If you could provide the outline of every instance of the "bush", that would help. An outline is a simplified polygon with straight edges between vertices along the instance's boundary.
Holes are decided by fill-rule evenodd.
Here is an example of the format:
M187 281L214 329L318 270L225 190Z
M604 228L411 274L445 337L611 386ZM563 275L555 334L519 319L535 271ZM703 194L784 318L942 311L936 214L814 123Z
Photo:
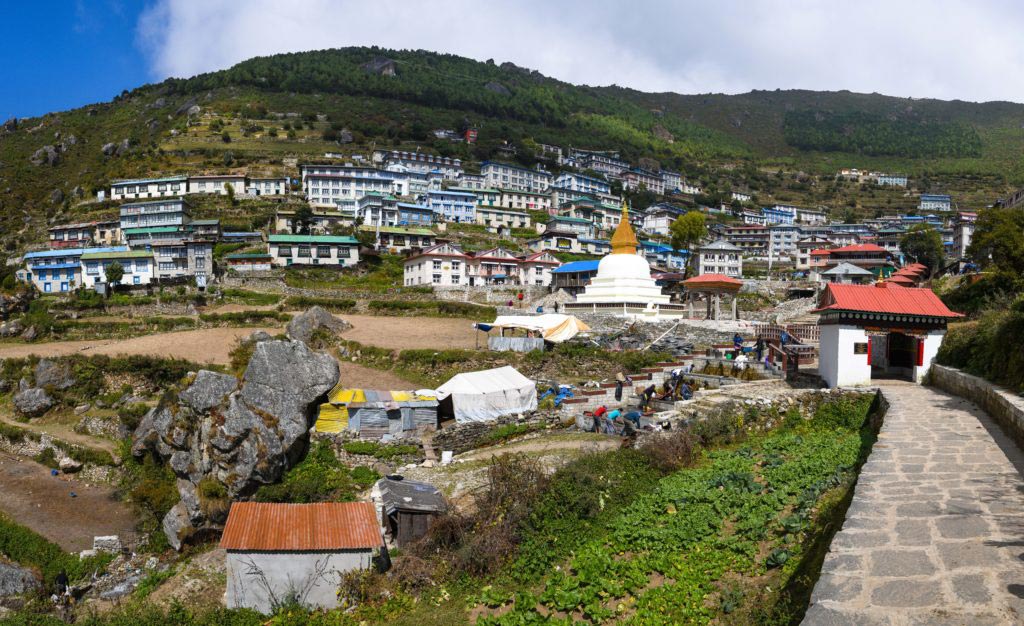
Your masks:
M214 324L247 324L262 323L268 320L280 322L286 322L292 319L290 315L274 311L239 311L241 312L219 313L205 313L200 315L199 319L204 322Z
M700 454L700 440L688 429L671 432L668 436L651 438L640 448L640 452L645 456L652 467L665 474L693 465Z
M122 424L127 428L132 431L136 429L142 418L150 408L146 404L140 403L135 403L123 406L118 411L118 417Z
M240 301L246 304L255 305L270 305L277 304L281 298L278 294L254 292L240 289L228 288L221 292L225 299Z
M97 570L102 570L112 559L113 555L100 555L80 559L78 555L66 552L58 545L49 541L31 530L16 523L4 514L0 513L0 552L17 563L38 568L47 586L51 585L61 570L65 571L72 582L82 580Z
M286 472L279 484L261 486L254 495L254 499L261 502L282 502L303 503L329 501L353 501L358 491L379 478L377 474L368 468L360 469L357 481L347 467L338 460L329 442L320 440L307 454L301 462Z
M290 308L301 309L307 309L314 306L319 306L330 311L349 311L355 308L357 301L350 299L339 299L320 297L292 296L285 299L285 305Z
M1024 325L1024 313L1019 310L1019 300L1007 310L987 312L976 322L956 325L950 328L939 350L936 360L943 365L959 368L997 384L1004 385L1019 392L1024 391Z
M420 450L419 446L406 444L394 444L386 445L373 441L366 441L359 440L347 442L342 446L345 451L350 454L372 456L379 459L386 460L392 460L399 457L414 455L419 454Z

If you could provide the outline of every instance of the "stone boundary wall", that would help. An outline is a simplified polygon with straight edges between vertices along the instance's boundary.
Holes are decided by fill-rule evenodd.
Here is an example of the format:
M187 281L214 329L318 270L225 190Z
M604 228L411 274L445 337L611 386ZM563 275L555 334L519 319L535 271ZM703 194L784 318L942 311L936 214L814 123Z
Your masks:
M1024 398L1014 392L978 377L951 367L933 364L929 372L929 384L945 391L974 402L996 420L1020 447L1024 448Z
M488 303L505 303L509 300L517 300L518 293L524 293L524 303L531 303L550 294L549 287L530 285L486 285L484 286L448 286L434 287L434 297L440 300L481 302ZM529 307L523 308L523 313L529 313Z

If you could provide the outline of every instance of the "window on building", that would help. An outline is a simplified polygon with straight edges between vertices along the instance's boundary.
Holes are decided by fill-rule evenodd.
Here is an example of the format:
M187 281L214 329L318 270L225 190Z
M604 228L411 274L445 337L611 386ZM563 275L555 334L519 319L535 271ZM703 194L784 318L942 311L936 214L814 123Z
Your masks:
M298 258L307 258L311 257L311 251L310 246L306 245L298 245Z
M451 280L452 284L456 285L460 283L460 276L456 274L451 276Z
M433 274L432 277L432 282L435 284L440 284L442 281L442 275L440 274Z
M318 245L316 249L317 251L317 257L322 258L329 258L331 255L331 250L330 246L322 245Z
M433 260L432 267L433 270L441 270L442 266L442 261L438 260Z
M278 257L291 257L292 255L291 246L278 246Z
M158 192L166 192L167 190L167 185L165 184L159 184L157 187Z

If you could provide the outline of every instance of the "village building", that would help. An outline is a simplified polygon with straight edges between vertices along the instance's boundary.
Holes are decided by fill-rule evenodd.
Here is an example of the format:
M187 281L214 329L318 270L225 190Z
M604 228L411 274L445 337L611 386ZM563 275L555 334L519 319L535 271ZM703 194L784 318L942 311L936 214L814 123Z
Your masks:
M476 253L467 259L468 273L471 285L514 284L522 284L520 273L520 259L512 252L500 247L496 247Z
M796 253L794 267L797 270L808 270L811 266L811 252L815 250L826 250L832 247L832 242L825 238L817 236L799 238L796 243Z
M408 195L408 179L404 174L363 166L322 164L300 165L301 184L303 192L312 206L355 211L357 201L367 194L374 192L399 196Z
M879 173L876 180L878 185L887 186L893 186L906 187L908 184L908 178L906 175L896 174L891 174Z
M205 286L206 280L213 270L213 240L181 239L166 239L152 242L151 247L153 259L156 265L154 277L160 279L170 279L188 276L195 276L198 286Z
M50 227L48 230L48 244L51 249L74 248L82 248L87 247L93 243L93 237L95 233L94 222L87 222L85 223L67 224Z
M154 280L154 271L153 252L146 250L124 250L118 251L106 250L104 251L87 251L82 254L80 260L82 268L82 287L89 289L94 289L97 283L108 283L107 271L110 266L117 262L122 268L124 274L118 284L125 285L148 285Z
M82 285L81 256L88 252L122 252L128 249L124 246L112 248L68 248L44 251L28 252L23 256L24 267L15 272L19 281L32 284L41 293L57 293L73 291Z
M374 234L376 241L374 247L379 251L383 251L393 254L397 254L429 248L436 244L436 235L432 230L421 228L411 228L392 226L375 226L364 225L360 227L360 231Z
M313 210L309 226L310 232L314 234L329 234L337 227L353 225L355 215L334 211ZM275 213L274 224L274 231L281 233L290 233L296 230L296 211L280 209ZM224 233L226 239L228 234Z
M547 192L552 183L552 174L540 168L530 169L516 165L493 161L484 161L481 165L481 174L484 178L487 187L537 193Z
M431 191L426 194L425 203L435 215L435 221L444 222L467 223L474 223L477 203L476 195L472 192L450 190L441 190Z
M568 159L570 165L582 170L590 170L611 177L617 177L630 168L629 164L619 158L619 153L615 151L595 151L570 148Z
M427 285L442 286L468 285L468 262L470 257L454 244L450 243L441 243L407 258L403 263L404 285L409 286Z
M93 223L94 230L93 231L92 241L94 245L106 247L114 246L119 244L123 241L119 219L99 221Z
M946 333L947 322L961 316L949 309L930 288L907 288L884 283L870 285L829 284L822 294L818 307L820 331L819 354L819 374L829 387L868 385L875 378L896 376L920 383L929 369Z
M921 194L918 207L918 211L948 211L952 210L952 201L950 195L940 194Z
M428 206L421 204L402 202L400 201L395 204L398 211L398 226L404 226L426 228L430 228L434 222L436 215L434 211Z
M228 254L224 257L228 269L238 272L250 272L269 271L273 268L272 257L269 253L251 252L249 253L236 253Z
M727 241L721 240L698 248L697 263L697 275L710 274L718 274L737 279L742 278L743 250Z
M583 291L597 273L600 260L586 260L584 261L576 261L564 264L552 271L552 291L562 290L571 295L575 295Z
M683 180L679 189L679 192L685 195L695 196L702 194L702 188L698 185L689 182L685 180Z
M977 213L973 212L960 212L952 222L953 234L953 239L952 256L957 259L967 257L967 250L971 242L975 229L977 218Z
M446 180L458 180L464 175L461 160L457 158L434 155L418 152L396 151L382 151L374 154L374 160L385 166L401 165L411 171L425 174L436 171L441 173Z
M191 207L184 198L175 198L145 202L126 203L120 206L120 227L123 232L129 229L144 228L171 227L181 230L190 220Z
M426 535L435 519L447 510L447 504L443 495L438 488L428 483L409 480L399 477L386 477L379 480L371 489L370 498L374 505L384 533L386 543L398 548L402 548Z
M396 226L399 221L398 199L389 193L370 192L357 199L357 217L363 225L378 226Z
M228 174L218 175L202 175L188 176L188 193L201 193L223 195L228 195L229 188L234 195L239 197L247 195L247 180L245 174Z
M510 209L523 210L549 211L552 207L550 194L547 193L508 189L500 189L499 206Z
M862 284L874 282L875 274L870 271L846 262L841 262L836 266L820 273L822 282L837 284Z
M663 195L665 192L665 185L663 180L659 174L642 168L635 168L625 172L621 176L624 189L635 190L644 189L658 195Z
M611 252L611 245L610 241L606 239L587 238L579 237L579 243L585 253L597 256L603 256Z
M309 504L233 502L219 544L226 553L226 606L230 609L248 608L269 615L290 597L308 609L335 609L341 605L338 590L345 573L370 568L384 545L374 504L366 502L329 502Z
M289 177L249 177L246 186L248 196L282 196L290 194L291 190L291 185Z
M669 236L672 223L679 217L685 214L686 210L667 203L663 203L649 206L644 213L641 223L642 230L647 233L665 236Z
M359 261L359 245L357 240L349 236L288 234L273 234L268 236L269 251L275 266L308 265L328 265L348 267L356 265Z
M554 180L554 187L570 192L578 194L609 194L611 191L610 185L607 180L572 172L563 172Z
M730 195L732 200L740 202L750 202L752 198L751 194L743 192L735 191L731 191Z
M500 190L484 187L475 189L458 187L459 188L451 188L456 191L471 191L476 195L478 209L482 207L502 207L501 198L502 194Z
M527 246L534 251L542 251L546 250L562 252L581 253L586 252L581 242L582 239L578 233L565 230L551 229L550 227L538 237L527 241Z
M490 206L486 207L477 205L476 214L476 222L487 227L489 231L503 233L513 228L522 229L532 227L532 220L529 212Z
M881 268L891 265L889 253L885 249L871 243L844 246L821 251L811 251L811 270L813 279L820 280L820 275L824 269L829 269L845 262L872 271L877 275Z
M585 219L594 225L595 232L611 232L615 230L622 218L622 211L621 207L581 197L567 204L563 204L559 216ZM642 223L642 219L638 219L638 224Z
M544 251L530 254L522 258L520 265L520 279L519 284L523 285L544 286L550 286L553 280L553 272L563 264L549 252Z
M133 200L163 198L178 197L187 193L188 183L186 176L173 176L161 178L116 180L111 183L111 200Z
M583 217L566 215L558 215L549 219L545 226L545 231L566 232L574 233L581 237L592 238L596 235L597 229L591 220Z
M661 170L660 174L664 188L666 193L673 193L678 191L681 189L683 180L682 175L678 172L667 170Z
M673 270L681 270L685 268L689 252L686 250L682 250L676 251L667 243L644 240L640 240L640 251L647 260L650 265Z
M876 237L874 243L885 249L890 254L897 257L901 252L900 242L907 232L905 228L899 227L879 228L875 233Z
M748 225L744 226L733 226L725 228L725 239L734 246L740 249L745 256L756 258L767 258L770 238L770 229L765 225Z
M390 391L348 388L340 382L328 395L327 402L320 405L315 430L320 433L338 433L347 431L361 438L379 439L387 435L392 437L417 436L428 430L435 430L438 426L438 400L434 395L426 396L410 391Z
M456 180L460 188L476 191L479 190L487 189L488 187L486 179L483 175L463 172Z

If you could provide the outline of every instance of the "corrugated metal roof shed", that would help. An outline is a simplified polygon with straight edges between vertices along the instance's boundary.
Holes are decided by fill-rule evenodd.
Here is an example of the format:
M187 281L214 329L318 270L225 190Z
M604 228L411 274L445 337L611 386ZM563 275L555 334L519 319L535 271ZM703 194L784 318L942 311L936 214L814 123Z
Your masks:
M228 550L255 551L313 551L378 548L383 544L374 507L370 502L295 504L237 502L232 504L219 547Z

